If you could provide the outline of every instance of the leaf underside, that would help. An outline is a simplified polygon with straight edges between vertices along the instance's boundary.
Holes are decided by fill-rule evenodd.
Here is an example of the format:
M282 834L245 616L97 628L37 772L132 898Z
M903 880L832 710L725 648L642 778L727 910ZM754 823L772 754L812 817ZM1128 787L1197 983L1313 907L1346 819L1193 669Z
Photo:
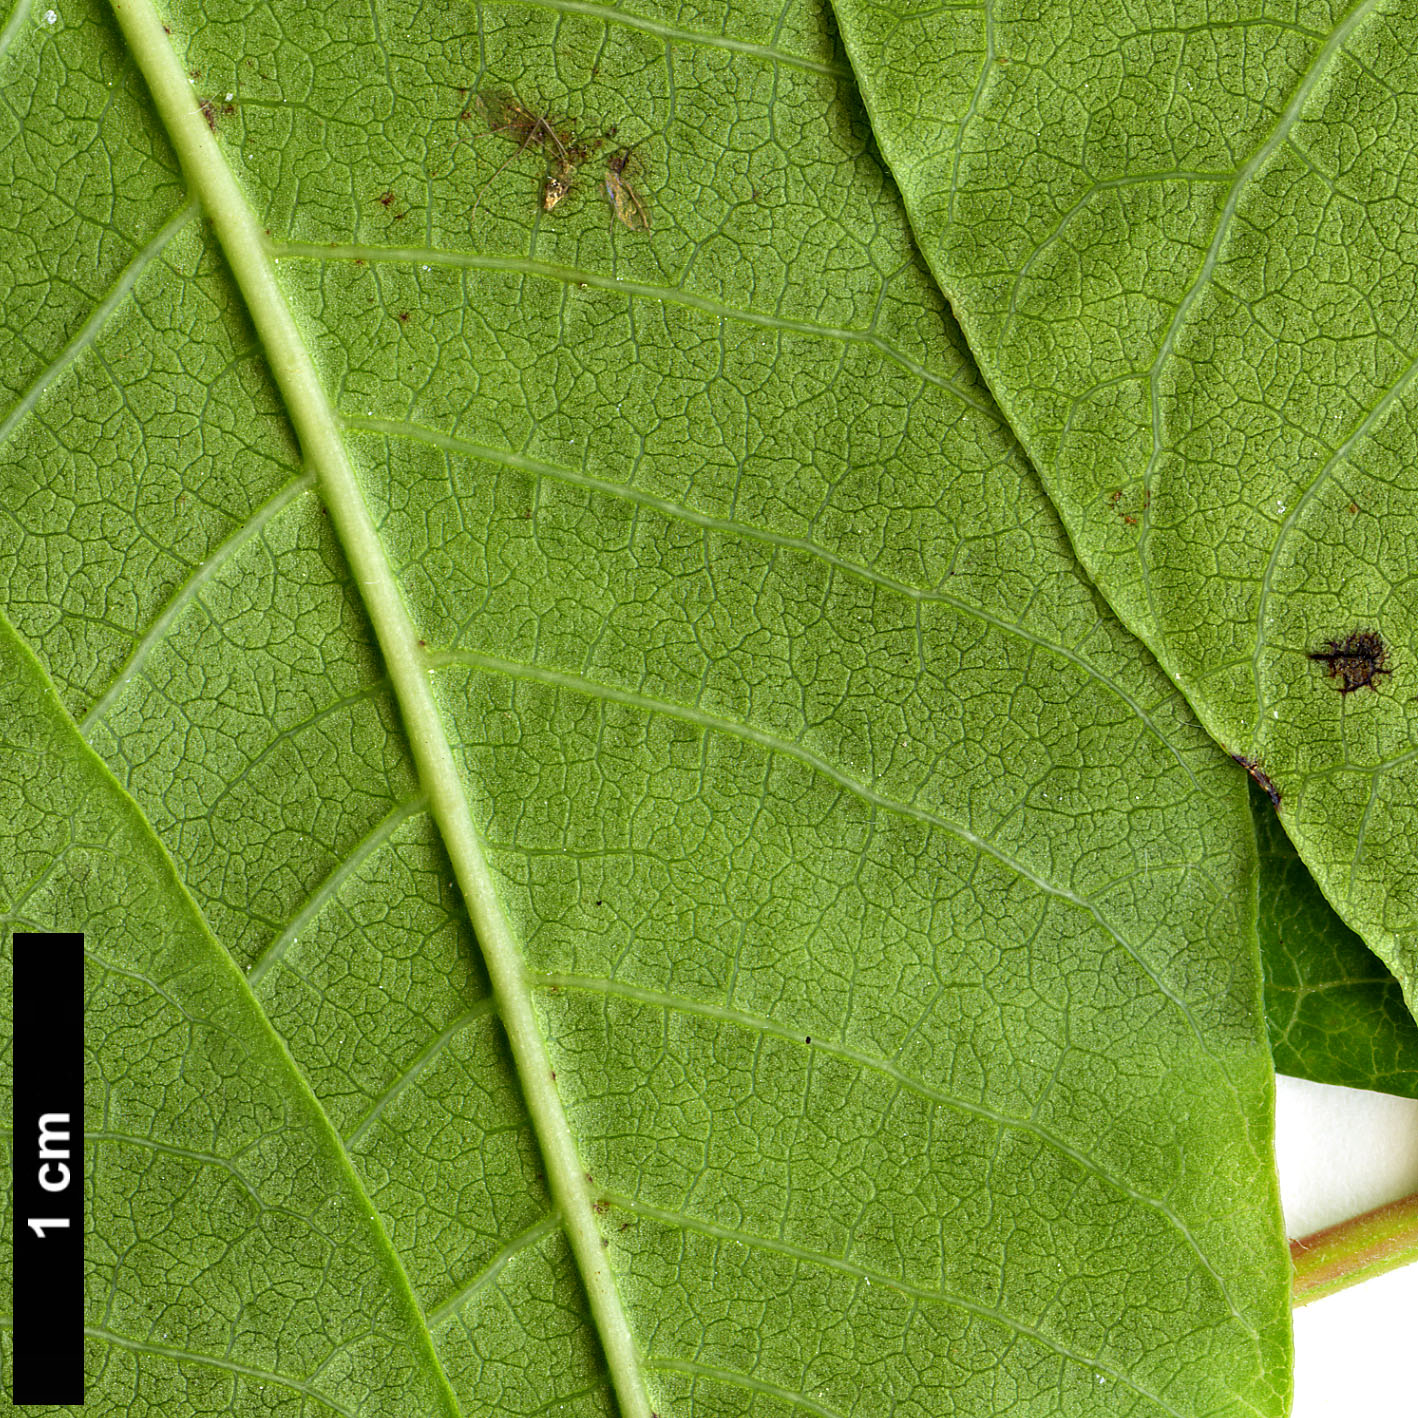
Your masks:
M1152 0L1139 5L1050 3L942 8L836 0L836 14L882 150L899 184L920 245L963 325L978 363L1062 515L1081 561L1123 620L1148 643L1219 742L1264 772L1281 796L1281 820L1329 901L1396 973L1413 1008L1418 994L1418 579L1413 574L1417 502L1418 236L1413 138L1418 128L1418 42L1411 5L1254 5L1244 11ZM1354 675L1335 665L1335 652L1368 632L1385 647Z
M1239 775L1082 577L1051 507L993 405L914 246L820 9L691 15L542 4L336 12L175 6L170 39L259 218L420 643L379 645L314 473L303 467L264 345L107 12L78 4L10 26L0 147L7 161L4 451L0 511L7 750L0 912L19 927L86 928L89 952L90 1404L100 1412L613 1413L637 1384L657 1413L1277 1415L1288 1400L1288 1275L1271 1160L1271 1089L1253 937L1254 856ZM422 659L516 941L636 1355L632 1374L609 1371L531 1117L385 665L395 647ZM551 214L542 208L548 153L489 132L477 96L500 92L604 141ZM600 180L611 148L631 151L649 230L630 224Z

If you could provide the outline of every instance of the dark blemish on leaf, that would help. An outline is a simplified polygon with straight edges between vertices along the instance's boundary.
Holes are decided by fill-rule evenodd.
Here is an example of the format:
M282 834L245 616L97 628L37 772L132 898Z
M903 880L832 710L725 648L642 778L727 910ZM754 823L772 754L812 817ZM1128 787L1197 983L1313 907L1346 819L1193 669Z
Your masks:
M618 1228L620 1232L624 1232L631 1224L630 1220L622 1223Z
M387 209L391 206L396 199L395 194L390 190L386 190L377 199L379 203Z
M805 1044L810 1045L812 1041L810 1036L805 1036Z
M597 907L602 905L602 899L597 899L595 903Z
M592 1209L595 1214L600 1215L604 1215L609 1209L609 1202L603 1199L599 1199L592 1203Z
M1358 513L1359 509L1356 503L1351 501L1348 505L1348 510L1351 515Z
M1354 630L1341 639L1327 640L1323 649L1310 652L1307 658L1326 665L1328 678L1340 680L1338 687L1341 694L1346 695L1366 687L1377 690L1379 677L1393 673L1389 665L1388 647L1377 632L1369 629Z
M211 99L204 98L199 101L199 107L211 132L216 134L218 127L217 116L215 106Z
M1267 774L1263 771L1256 760L1235 754L1231 755L1235 762L1244 767L1257 784L1266 792L1274 808L1278 810L1281 803L1281 794Z
M419 638L418 642L419 646L425 648L427 643L425 640Z
M195 68L189 71L191 79L194 81L200 80L202 76L201 70Z
M366 263L365 258L356 257L358 258L354 258L354 264L357 266L364 266Z
M410 320L410 313L406 311L400 313L397 317L400 323L407 324Z

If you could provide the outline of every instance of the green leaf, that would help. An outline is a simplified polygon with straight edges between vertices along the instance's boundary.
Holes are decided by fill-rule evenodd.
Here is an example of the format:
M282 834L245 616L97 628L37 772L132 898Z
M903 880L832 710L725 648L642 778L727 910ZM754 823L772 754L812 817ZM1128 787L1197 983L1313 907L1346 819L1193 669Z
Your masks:
M12 930L81 925L85 933L85 1087L88 1408L119 1412L123 1396L141 1393L149 1410L182 1415L224 1408L233 1390L275 1396L275 1412L313 1403L314 1411L456 1413L404 1272L346 1150L229 956L213 937L147 823L70 722L34 659L0 619L0 703L5 771L0 777L0 884L7 920L4 949L8 974ZM14 1360L8 1314L0 1334L7 1390ZM34 999L14 1002L22 1009L44 1007Z
M1396 979L1326 902L1280 826L1265 793L1253 786L1251 795L1260 859L1259 932L1265 979L1265 1011L1275 1066L1280 1072L1328 1083L1418 1097L1418 1032Z
M989 382L1060 510L1081 560L1124 621L1147 641L1219 742L1266 773L1281 795L1281 820L1329 900L1397 974L1418 1005L1418 580L1412 573L1418 512L1415 370L1418 325L1413 146L1418 127L1418 40L1411 7L1365 3L1219 10L1158 0L1072 4L946 8L836 0L847 48L915 230ZM1373 631L1387 647L1381 674L1366 673L1334 674L1333 646Z
M67 723L20 653L5 682L67 787L0 855L9 919L90 930L94 959L138 962L92 1005L96 1078L137 1076L144 1086L89 1150L92 1404L97 1410L435 1413L442 1393L466 1413L1160 1414L1281 1416L1288 1396L1288 1273L1271 1158L1271 1077L1259 1010L1252 837L1238 775L1079 572L1052 509L988 398L913 244L819 9L672 17L547 4L364 12L176 10L167 20L124 0L125 42L100 10L24 15L11 32L8 239L3 605L75 723ZM489 130L499 91L589 150L564 201L542 210L561 152ZM90 810L108 862L98 900L35 895L73 856L61 828ZM253 1177L241 1143L285 1109L278 1139L311 1165ZM153 918L206 962L194 996L172 992ZM270 1254L243 1268L240 1228L267 1214L265 1185L301 1189L288 1211L271 1205ZM328 1322L310 1267L347 1245L354 1270ZM172 1206L176 1149L197 1199L240 1187L244 1210ZM147 1061L160 1007L188 1029L155 1070ZM350 1295L374 1318L367 1355L346 1322ZM342 1216L313 1243L301 1224L334 1198ZM234 965L221 967L185 893Z

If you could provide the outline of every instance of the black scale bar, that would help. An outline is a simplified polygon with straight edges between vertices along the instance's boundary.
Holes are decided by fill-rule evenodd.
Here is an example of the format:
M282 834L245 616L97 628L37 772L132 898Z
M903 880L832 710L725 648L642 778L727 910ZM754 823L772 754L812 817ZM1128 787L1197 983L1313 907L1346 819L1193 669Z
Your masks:
M12 1397L14 1405L81 1405L84 1401L84 1154L83 1150L84 958L82 933L16 933L13 939L13 1309Z

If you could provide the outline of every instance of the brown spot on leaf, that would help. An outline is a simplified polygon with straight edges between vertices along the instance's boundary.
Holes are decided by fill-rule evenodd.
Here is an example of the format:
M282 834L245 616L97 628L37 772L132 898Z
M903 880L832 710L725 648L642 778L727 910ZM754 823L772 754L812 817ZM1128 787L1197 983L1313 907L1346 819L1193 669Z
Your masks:
M1341 638L1327 640L1323 649L1310 652L1307 658L1326 665L1328 678L1338 679L1340 694L1347 695L1365 687L1377 690L1379 678L1392 673L1387 645L1380 634L1372 629L1356 630Z

